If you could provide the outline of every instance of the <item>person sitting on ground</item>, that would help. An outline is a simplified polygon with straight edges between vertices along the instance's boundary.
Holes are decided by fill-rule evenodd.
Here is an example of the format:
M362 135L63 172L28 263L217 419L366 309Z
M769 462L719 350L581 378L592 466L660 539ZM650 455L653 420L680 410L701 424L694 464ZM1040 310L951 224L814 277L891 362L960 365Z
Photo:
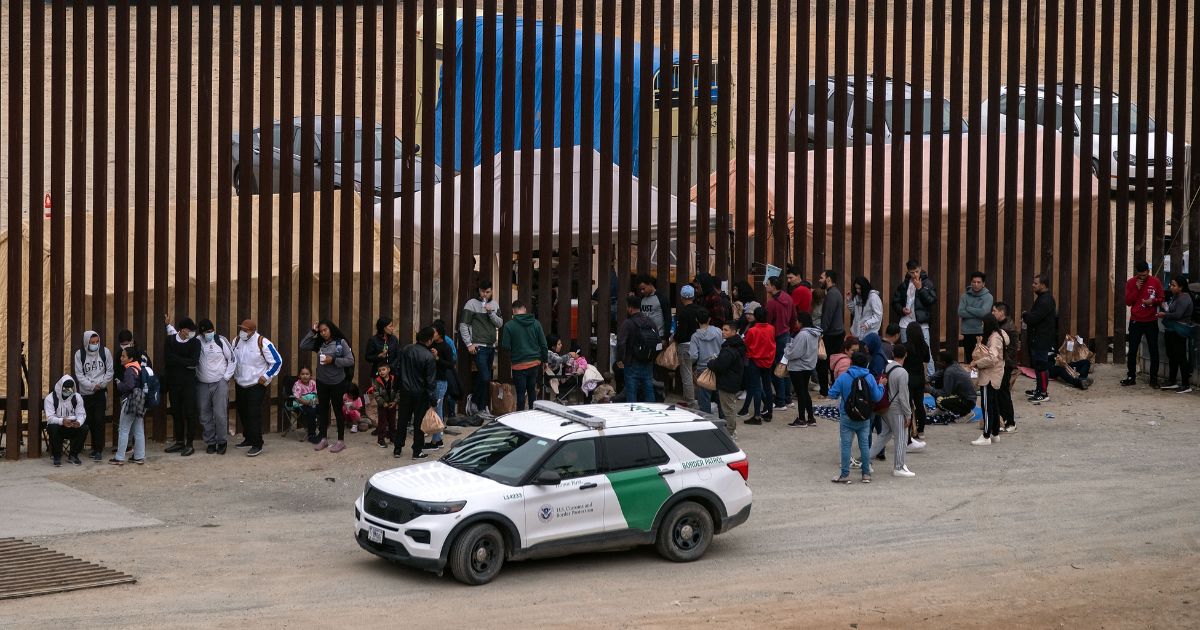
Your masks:
M75 465L82 465L79 456L88 433L86 408L84 399L77 389L76 382L70 375L64 375L56 384L53 389L44 399L44 409L46 416L46 426L54 467L62 466L63 444L64 440L70 442L66 460Z
M347 388L346 392L343 396L343 414L345 415L347 424L349 424L351 433L357 433L359 430L359 424L362 420L362 416L361 411L364 405L359 386L355 383L350 383Z
M1089 376L1091 369L1094 353L1075 336L1068 335L1056 354L1054 364L1049 368L1050 378L1059 380L1076 388L1085 391L1089 388L1093 381Z
M937 375L927 387L927 391L933 395L938 408L953 414L957 417L962 417L973 413L978 395L977 391L971 380L971 376L963 366L959 364L953 351L943 350L938 353L936 365L941 375L940 382Z
M316 383L308 367L301 367L297 379L293 385L292 394L298 406L297 410L306 429L308 443L316 444L319 440L317 429L317 412L318 402L316 390Z

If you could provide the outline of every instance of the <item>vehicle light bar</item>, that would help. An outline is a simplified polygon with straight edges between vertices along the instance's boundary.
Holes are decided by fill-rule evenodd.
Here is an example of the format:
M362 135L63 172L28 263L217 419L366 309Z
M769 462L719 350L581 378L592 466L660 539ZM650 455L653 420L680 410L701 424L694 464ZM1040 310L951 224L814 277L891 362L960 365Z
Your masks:
M538 400L533 402L532 408L559 417L581 424L590 428L599 429L605 428L605 423L604 419L593 416L584 412L555 402L543 400Z

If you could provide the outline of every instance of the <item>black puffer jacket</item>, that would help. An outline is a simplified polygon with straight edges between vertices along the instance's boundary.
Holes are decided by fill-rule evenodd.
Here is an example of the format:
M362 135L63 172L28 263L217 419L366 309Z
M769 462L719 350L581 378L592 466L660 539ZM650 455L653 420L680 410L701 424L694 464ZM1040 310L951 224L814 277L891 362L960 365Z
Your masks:
M922 287L916 291L914 298L913 316L918 323L927 324L931 322L933 309L937 301L937 295L935 286L926 272L922 271L920 275ZM893 291L890 303L893 321L898 322L903 316L903 310L906 306L907 300L907 293L910 281L907 275Z
M709 362L708 368L716 374L718 390L729 393L735 393L740 391L743 377L744 361L746 353L746 345L740 336L734 336L725 340L717 357Z
M402 348L398 360L397 383L399 391L408 394L426 394L432 402L435 398L437 374L436 360L428 347L418 343L414 343Z

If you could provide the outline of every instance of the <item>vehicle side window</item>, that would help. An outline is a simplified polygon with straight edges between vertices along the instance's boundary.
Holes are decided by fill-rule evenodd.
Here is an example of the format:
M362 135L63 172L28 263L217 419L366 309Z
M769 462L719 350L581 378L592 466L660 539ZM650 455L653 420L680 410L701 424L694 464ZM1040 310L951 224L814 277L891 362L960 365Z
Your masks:
M558 473L563 480L597 474L598 470L596 452L596 444L594 439L584 439L564 443L543 464L541 470L546 471L552 470Z
M278 122L273 125L273 147L277 150L281 145L281 126Z
M299 157L301 153L302 149L302 136L300 126L296 126L294 130L293 148L293 152L295 156Z
M644 434L634 434L608 437L604 438L607 458L607 470L611 472L662 465L668 462L670 458L651 436Z
M727 434L719 429L710 429L706 430L691 431L669 434L671 438L686 448L698 457L704 458L713 457L734 453L738 450Z
M814 114L816 110L815 104L816 102L816 85L809 85L808 90L807 104L808 114Z

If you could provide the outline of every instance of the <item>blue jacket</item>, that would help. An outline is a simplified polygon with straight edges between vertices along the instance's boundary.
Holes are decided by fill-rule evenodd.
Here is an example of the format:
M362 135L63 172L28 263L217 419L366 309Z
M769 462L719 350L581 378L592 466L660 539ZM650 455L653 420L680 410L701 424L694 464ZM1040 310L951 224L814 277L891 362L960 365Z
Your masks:
M863 343L867 349L870 356L869 372L874 376L878 377L882 375L887 365L888 359L883 350L882 340L877 333L870 333L863 338Z
M879 402L885 393L882 386L878 384L877 380L867 369L855 366L851 366L847 372L838 377L828 390L828 397L832 399L838 399L839 410L844 416L846 399L851 392L853 381L859 377L865 377L872 402Z

